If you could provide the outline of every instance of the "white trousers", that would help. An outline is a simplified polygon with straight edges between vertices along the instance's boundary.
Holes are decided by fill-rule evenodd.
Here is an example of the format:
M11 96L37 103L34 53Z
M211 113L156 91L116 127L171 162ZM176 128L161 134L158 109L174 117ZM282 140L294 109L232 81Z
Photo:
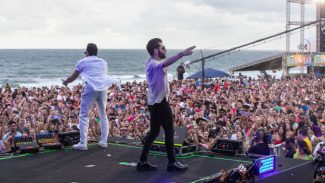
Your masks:
M106 113L107 97L107 92L106 90L102 91L97 91L92 88L89 84L85 84L82 94L81 99L80 109L79 120L80 138L80 142L83 144L87 144L87 140L89 124L89 113L91 108L94 104L96 102L98 106L101 126L101 133L100 142L103 143L107 143L109 128L108 121Z

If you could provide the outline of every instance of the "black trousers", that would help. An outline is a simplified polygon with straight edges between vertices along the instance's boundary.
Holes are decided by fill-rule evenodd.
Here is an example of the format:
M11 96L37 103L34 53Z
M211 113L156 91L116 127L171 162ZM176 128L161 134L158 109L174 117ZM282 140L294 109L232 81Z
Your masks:
M162 126L165 132L165 142L167 153L167 155L169 163L173 163L177 160L175 159L174 146L174 130L172 116L172 111L169 104L166 100L165 97L162 102L151 105L148 106L150 113L150 130L147 135L145 139L144 145L140 159L140 161L147 161L147 157L152 144L155 139L159 134L160 130L161 125Z
M177 77L178 75L178 80L183 80L183 74L178 74Z

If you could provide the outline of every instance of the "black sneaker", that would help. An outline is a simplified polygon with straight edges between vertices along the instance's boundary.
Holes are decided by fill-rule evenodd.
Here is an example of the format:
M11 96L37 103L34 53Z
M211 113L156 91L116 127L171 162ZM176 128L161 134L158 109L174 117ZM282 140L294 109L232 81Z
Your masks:
M152 170L156 170L157 168L157 166L149 163L150 162L145 162L139 161L137 164L137 170L142 171Z
M167 167L167 171L184 171L188 169L188 165L182 164L180 162L176 162L174 163L168 163Z

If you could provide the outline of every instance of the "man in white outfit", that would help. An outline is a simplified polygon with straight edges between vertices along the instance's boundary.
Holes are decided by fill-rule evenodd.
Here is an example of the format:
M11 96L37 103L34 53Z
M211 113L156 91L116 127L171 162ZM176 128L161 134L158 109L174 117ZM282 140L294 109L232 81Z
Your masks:
M101 133L100 140L98 144L100 147L105 148L107 147L107 141L109 128L108 121L106 113L107 97L107 90L110 85L118 81L114 79L110 79L107 73L107 62L102 59L97 57L98 47L94 44L89 42L85 53L86 57L82 59L78 62L72 75L65 80L63 80L63 85L67 86L67 84L73 82L80 74L84 82L84 86L83 91L81 97L80 112L79 117L80 141L78 144L73 145L72 149L83 150L87 150L87 139L89 123L89 112L91 108L94 104L96 102L98 106L100 118L101 128Z

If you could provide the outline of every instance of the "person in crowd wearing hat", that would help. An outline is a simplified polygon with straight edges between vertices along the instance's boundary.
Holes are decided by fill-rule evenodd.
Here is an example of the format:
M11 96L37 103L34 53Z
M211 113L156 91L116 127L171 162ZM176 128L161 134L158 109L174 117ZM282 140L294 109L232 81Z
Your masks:
M69 82L70 83L77 79L80 74L84 81L83 93L81 97L80 112L79 116L80 142L77 144L73 145L72 149L83 150L87 150L87 139L89 124L89 112L94 103L96 102L98 106L100 117L101 129L101 133L100 140L98 144L101 147L106 148L107 146L108 131L109 131L108 121L106 113L107 97L107 91L108 87L114 83L118 83L118 81L109 77L107 74L108 69L107 66L107 62L103 59L97 57L98 49L96 44L89 43L85 52L84 53L86 57L82 59L78 62L72 75L65 80L63 80L63 85L67 86Z

